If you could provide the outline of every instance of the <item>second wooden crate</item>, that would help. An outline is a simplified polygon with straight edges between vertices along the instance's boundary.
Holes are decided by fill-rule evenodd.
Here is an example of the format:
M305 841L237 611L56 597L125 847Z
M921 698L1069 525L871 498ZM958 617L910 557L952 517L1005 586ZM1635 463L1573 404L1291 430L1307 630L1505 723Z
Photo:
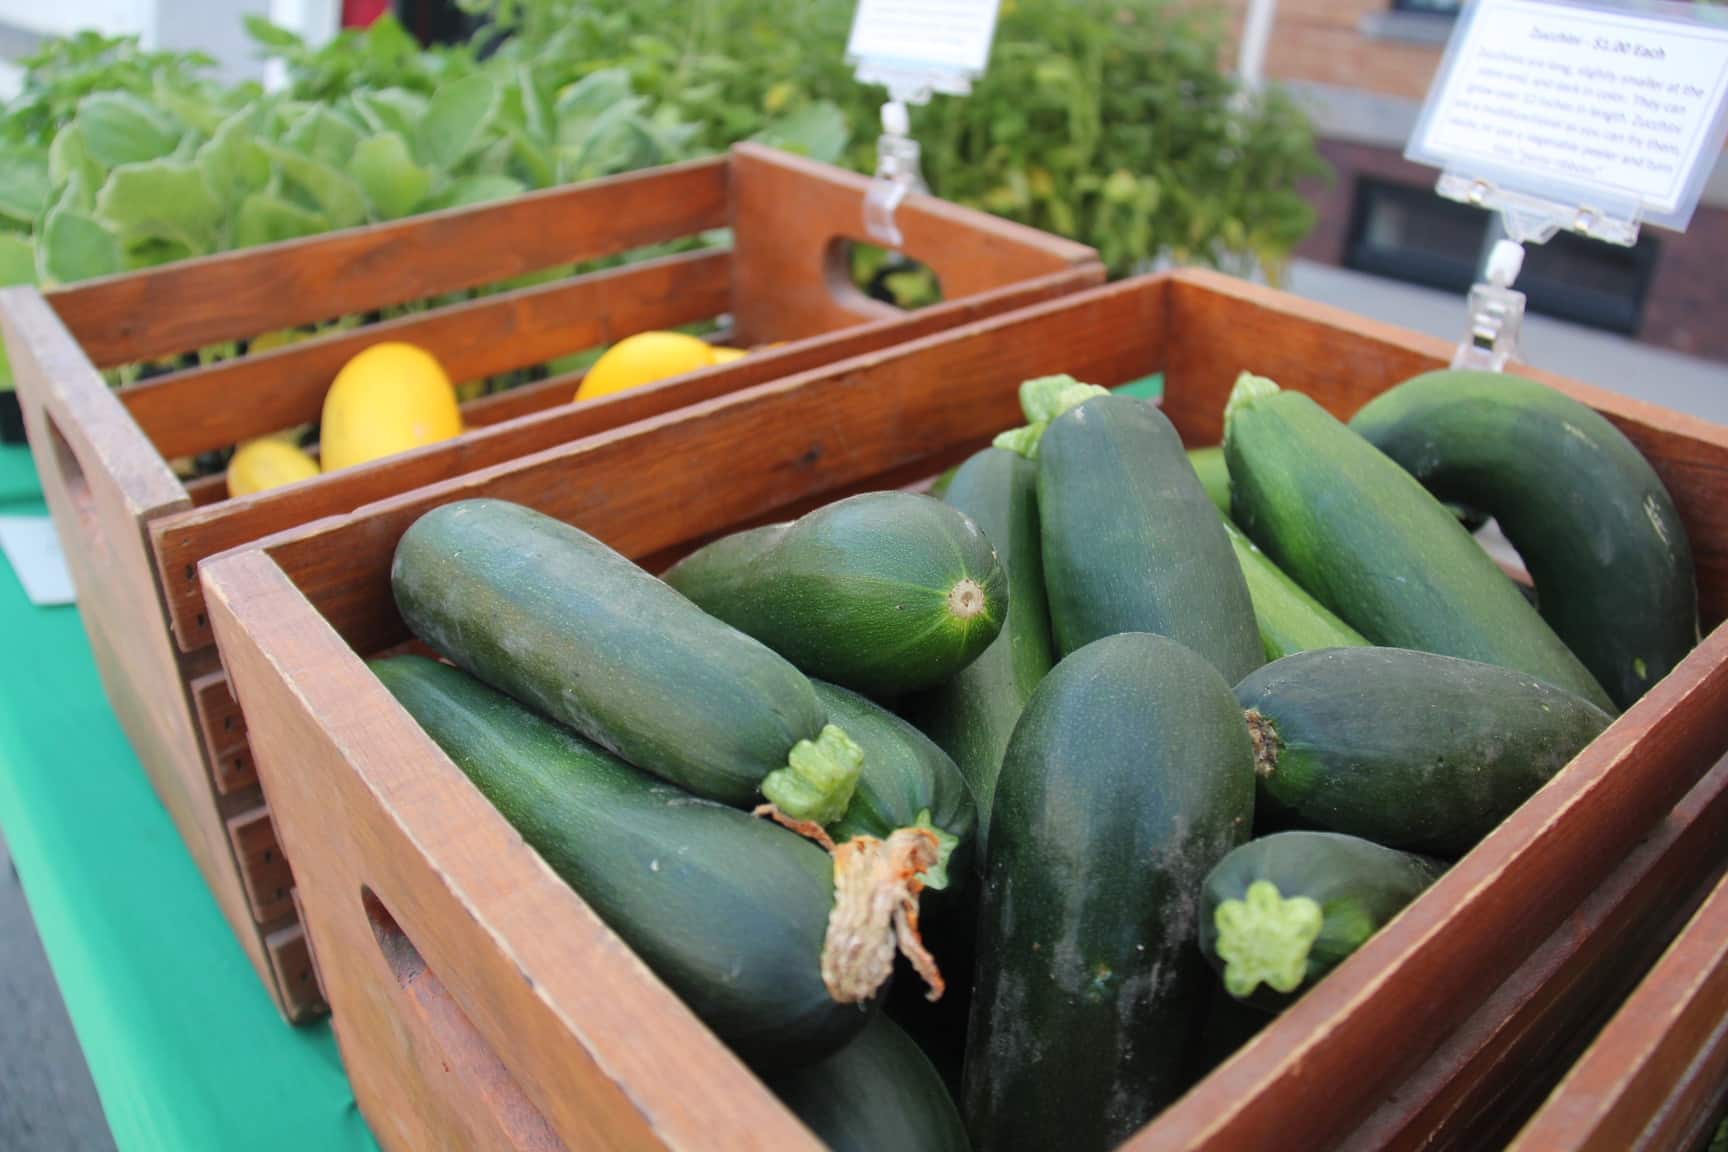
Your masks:
M906 252L935 271L948 302L909 314L864 297L847 276L847 245L863 233L865 178L747 144L721 157L542 192L512 200L164 267L41 295L29 288L0 292L0 314L39 473L79 593L79 606L111 704L230 923L286 1016L301 1020L321 1008L291 904L293 880L257 779L244 722L217 661L196 565L206 557L273 532L629 422L1100 282L1104 276L1090 249L927 197L911 197L896 213ZM317 419L325 392L342 363L372 343L403 339L431 351L458 383L536 365L638 332L718 319L738 344L767 346L740 361L579 405L569 404L580 374L565 374L466 404L467 433L453 440L257 495L230 498L221 475L183 483L167 462ZM548 268L614 257L717 229L730 229L731 243L507 290L248 356L181 370L111 391L99 370L168 357L281 329L496 284Z

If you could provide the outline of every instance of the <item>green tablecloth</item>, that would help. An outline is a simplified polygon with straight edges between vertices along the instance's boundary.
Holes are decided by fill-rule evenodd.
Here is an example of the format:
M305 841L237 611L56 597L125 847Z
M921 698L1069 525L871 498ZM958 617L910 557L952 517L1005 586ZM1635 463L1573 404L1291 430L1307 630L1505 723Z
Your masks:
M281 1021L151 789L105 700L75 608L34 608L7 563L0 564L0 823L120 1152L149 1149L173 1152L375 1149L355 1104L328 1023L294 1030ZM39 488L26 448L0 446L0 516L42 513Z

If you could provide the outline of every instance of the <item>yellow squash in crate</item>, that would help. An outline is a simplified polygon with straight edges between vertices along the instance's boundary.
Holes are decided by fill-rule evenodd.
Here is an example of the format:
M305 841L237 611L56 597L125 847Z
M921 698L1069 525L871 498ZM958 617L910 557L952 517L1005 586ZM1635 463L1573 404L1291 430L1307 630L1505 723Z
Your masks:
M652 331L635 334L616 343L601 356L583 378L573 398L577 401L586 401L710 366L716 362L714 348L698 338L677 332Z
M227 484L230 497L237 497L263 491L319 475L319 464L296 445L278 435L249 441L239 446L230 460L227 471Z
M354 356L342 369L326 395L322 414L321 447L325 471L332 471L455 437L464 430L454 390L439 361L422 349L405 343L389 342L375 345Z

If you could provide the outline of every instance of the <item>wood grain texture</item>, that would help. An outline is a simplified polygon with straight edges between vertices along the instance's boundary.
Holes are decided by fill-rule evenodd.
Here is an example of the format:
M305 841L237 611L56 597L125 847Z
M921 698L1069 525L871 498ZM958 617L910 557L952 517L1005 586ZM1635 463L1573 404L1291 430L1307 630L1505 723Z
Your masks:
M776 380L1062 296L1101 279L1102 269L1088 265L906 315L757 351L743 359L577 405L563 404L469 431L457 439L326 475L310 482L200 508L153 523L150 530L164 584L170 622L181 650L193 651L211 644L211 634L195 566L207 557L290 527L349 511L396 494L563 445L588 436ZM534 385L540 401L562 401L574 393L579 374ZM509 392L498 401L511 404Z
M203 566L225 653L249 715L258 692L266 715L293 714L295 727L252 737L290 852L301 853L296 834L321 837L302 885L326 867L331 792L309 793L298 774L312 747L333 779L401 800L378 770L431 774L443 757L417 749L397 727L402 715L338 673L405 638L387 587L388 559L403 530L428 508L477 495L516 500L583 527L628 554L655 562L699 537L867 484L899 484L1018 420L1014 391L1020 379L1059 370L1108 385L1167 369L1166 406L1188 443L1209 443L1235 372L1267 362L1337 410L1425 365L1427 342L1218 277L1185 273L1111 285L638 422L293 530ZM1679 883L1717 866L1708 849L1725 814L1719 791L1694 790L1728 747L1728 629L1718 629L1668 677L1404 913L1228 1062L1124 1146L1128 1149L1333 1147L1359 1133L1476 1132L1484 1114L1506 1106L1504 1078L1537 1075L1573 1038L1590 991L1614 986L1594 962L1634 934L1659 934ZM1695 510L1722 494L1728 439L1671 415L1604 399L1603 408L1640 436ZM465 958L454 968L431 955L421 927L403 926L451 986L531 944L549 921L511 930L521 910L514 897L452 913L448 954ZM375 862L447 877L453 861L428 839L470 829L476 817L447 795L387 824L396 841ZM323 887L307 887L308 908L331 981L354 980L353 998L377 979L322 930ZM506 1044L461 992L454 996L519 1080L552 1057ZM389 1067L369 1070L396 1093L430 1090L398 1051ZM1348 379L1337 366L1388 366L1378 386ZM1687 524L1708 551L1723 545L1709 516ZM698 1081L716 1068L694 1054L677 1066ZM279 797L272 758L302 791ZM330 916L352 916L352 877L338 884L348 905ZM1194 347L1238 338L1234 355ZM330 988L340 1028L346 994ZM1662 821L1691 792L1678 824Z
M255 919L260 924L269 924L291 914L294 908L291 894L294 887L294 878L286 856L279 847L277 833L267 806L259 804L228 818L228 833Z
M492 296L320 337L279 349L156 378L128 387L119 394L139 425L163 457L190 456L319 419L327 390L344 364L367 347L388 341L407 341L431 353L456 384L542 363L644 330L672 328L712 318L726 311L730 301L729 254L717 250L689 253Z
M102 368L190 351L205 346L501 281L559 264L582 262L726 225L728 160L716 157L531 193L518 198L212 256L76 285L54 293L53 305L95 365Z
M1510 1147L1517 1152L1615 1152L1689 1149L1698 1146L1728 1092L1728 880L1721 882Z
M250 549L206 566L218 636L260 752L260 771L281 815L283 844L302 861L299 888L347 1067L372 1130L386 1148L540 1149L753 1148L816 1149L811 1137L530 849L401 709L341 639L307 611L304 600L266 554ZM312 672L300 688L286 687L301 672Z
M751 344L808 337L867 319L882 319L896 311L866 297L852 284L838 241L865 239L862 207L869 179L745 143L732 149L731 214L735 235L733 318L741 341ZM1008 284L1096 264L1096 252L1078 244L924 195L912 195L896 210L895 221L904 237L901 250L937 273L946 300L967 297Z
M0 291L0 325L16 380L36 468L78 596L78 608L106 694L143 768L230 925L267 988L274 990L274 976L230 847L223 813L206 765L187 682L192 663L178 657L170 635L154 625L162 610L162 593L144 529L152 519L189 508L184 490L92 367L43 297L31 288Z
M1455 1149L1459 1152L1505 1146L1589 1042L1591 1036L1649 968L1722 873L1725 862L1719 847L1728 837L1728 761L1720 761L1535 952L1399 1088L1396 1096L1338 1146L1341 1152Z

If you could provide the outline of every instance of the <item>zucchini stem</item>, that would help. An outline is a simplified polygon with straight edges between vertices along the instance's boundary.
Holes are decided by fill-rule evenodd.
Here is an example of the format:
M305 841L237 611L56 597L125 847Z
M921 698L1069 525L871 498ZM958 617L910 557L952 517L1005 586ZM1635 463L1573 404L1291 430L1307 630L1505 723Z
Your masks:
M1268 378L1254 375L1244 371L1238 377L1227 400L1224 416L1227 438L1232 416L1237 411L1251 406L1256 401L1276 394L1282 390L1276 383Z
M1262 982L1280 993L1294 993L1306 976L1309 954L1324 922L1321 906L1309 897L1283 897L1273 882L1259 879L1248 887L1244 899L1222 901L1214 912L1217 931L1216 953L1225 963L1223 979L1226 990L1236 999L1248 998Z
M789 753L787 765L770 772L762 782L761 791L769 802L794 820L826 825L842 818L852 800L863 761L863 750L839 727L828 723L814 741L800 740Z
M1055 375L1027 380L1020 385L1019 394L1022 410L1028 422L1026 426L1005 431L994 438L993 445L1019 454L1029 459L1037 460L1039 440L1049 423L1070 409L1095 396L1107 394L1107 389L1078 381L1068 375Z

